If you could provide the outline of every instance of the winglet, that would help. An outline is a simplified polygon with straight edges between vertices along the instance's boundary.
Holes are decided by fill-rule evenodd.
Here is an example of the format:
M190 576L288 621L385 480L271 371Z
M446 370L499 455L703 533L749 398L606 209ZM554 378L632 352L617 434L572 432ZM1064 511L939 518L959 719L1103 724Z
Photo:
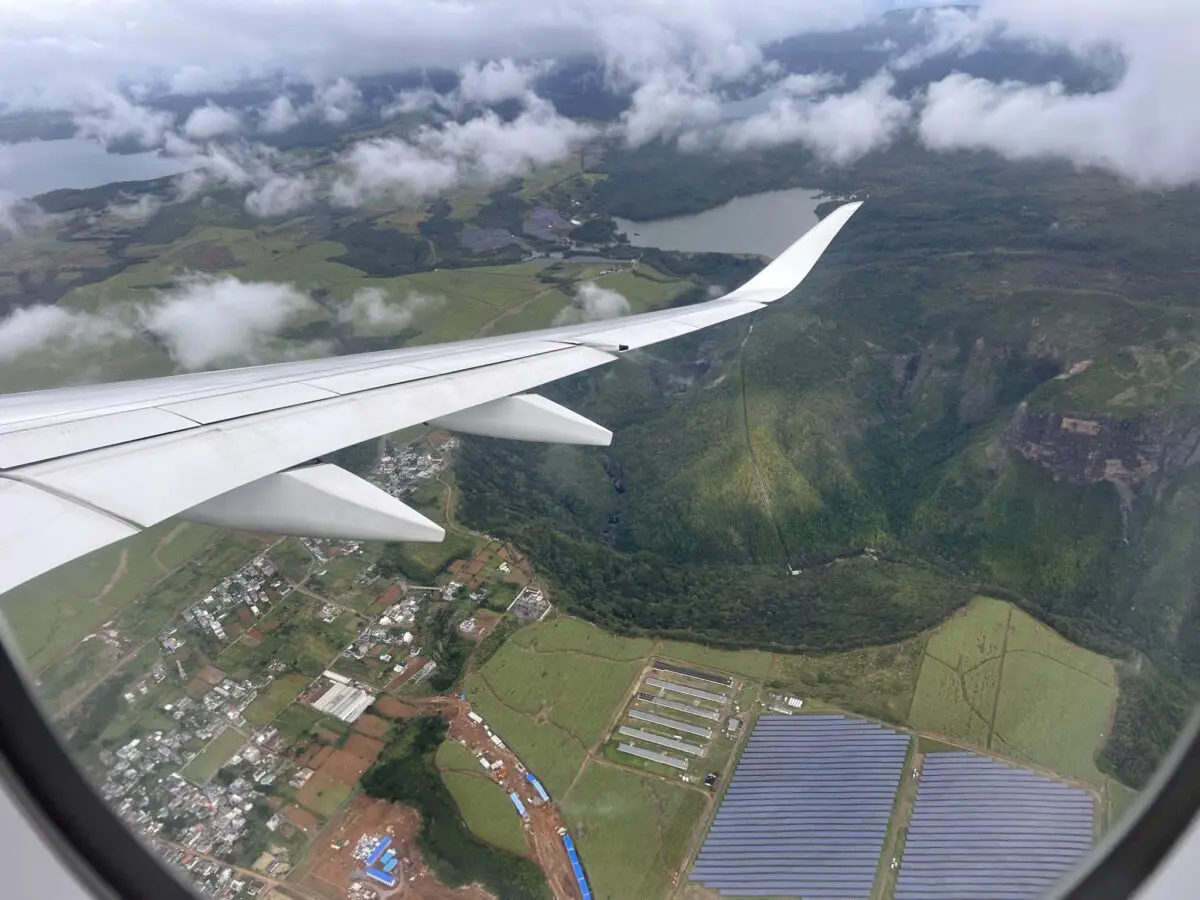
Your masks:
M863 201L856 201L840 206L788 247L761 272L743 285L721 298L723 300L745 300L768 303L788 295L803 281L843 227L861 206Z

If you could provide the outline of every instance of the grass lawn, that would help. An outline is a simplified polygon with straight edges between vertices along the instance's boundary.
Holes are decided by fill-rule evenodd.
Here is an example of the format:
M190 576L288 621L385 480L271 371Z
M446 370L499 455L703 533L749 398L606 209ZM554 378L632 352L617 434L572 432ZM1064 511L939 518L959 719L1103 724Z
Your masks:
M480 775L449 771L443 772L442 777L455 801L468 828L481 839L500 848L519 855L529 856L529 846L519 815L503 788L483 775L482 770L475 766Z
M472 774L483 773L482 767L474 754L464 746L452 740L446 740L440 746L437 752L435 761L439 770L464 772Z
M801 656L779 655L767 683L806 699L815 699L837 708L860 713L885 721L901 724L907 722L924 653L925 637L919 637L898 644L839 653Z
M302 675L293 674L278 678L267 687L244 711L244 717L251 725L258 726L266 725L276 718L284 708L291 704L309 682L308 678Z
M607 900L665 897L672 877L681 864L706 803L706 797L701 792L602 763L592 761L562 803L561 809L577 844L583 865L591 880L595 897Z
M755 679L766 678L771 664L771 653L756 650L728 651L694 644L672 641L663 641L655 656L684 664L705 668Z
M245 743L247 738L233 728L227 728L216 737L194 758L181 770L181 774L197 783L206 783Z

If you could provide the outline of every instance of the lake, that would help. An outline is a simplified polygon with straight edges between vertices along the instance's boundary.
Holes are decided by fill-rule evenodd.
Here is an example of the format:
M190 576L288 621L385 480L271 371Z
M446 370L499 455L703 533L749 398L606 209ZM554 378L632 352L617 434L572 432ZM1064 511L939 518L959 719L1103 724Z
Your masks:
M697 214L640 222L614 217L618 230L625 232L634 246L691 252L726 252L758 254L775 257L817 222L816 207L822 201L819 192L804 187L760 193L736 198L723 205Z
M148 180L185 171L192 166L185 160L165 158L153 152L126 155L107 153L100 143L84 139L73 139L0 144L0 194L9 193L22 197L30 197L56 189L94 187L114 182Z

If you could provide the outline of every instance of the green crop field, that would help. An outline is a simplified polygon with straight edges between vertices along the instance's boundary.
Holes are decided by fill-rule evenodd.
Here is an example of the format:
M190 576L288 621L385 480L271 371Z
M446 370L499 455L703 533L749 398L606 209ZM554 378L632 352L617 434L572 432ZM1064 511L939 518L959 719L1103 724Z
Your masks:
M529 846L519 815L503 788L483 775L477 765L478 776L459 772L443 772L442 777L453 798L468 828L480 839L510 852L525 856L529 856Z
M246 708L243 714L245 718L251 725L260 726L270 723L288 706L292 703L309 682L309 679L302 675L287 675L275 680Z
M614 661L626 661L643 660L649 653L654 644L650 640L618 637L580 620L562 617L521 630L512 638L512 642L540 653L575 652Z
M0 607L30 665L36 670L53 662L91 631L131 604L172 568L180 564L179 554L195 555L215 530L198 526L187 526L183 532L175 533L179 523L171 522L154 527L126 541L104 548L52 571L5 594L0 601ZM161 544L171 550L164 569L155 561L155 552Z
M602 655L592 655L583 650L553 651L530 647L514 641L505 645L480 671L480 676L502 703L516 711L539 720L544 719L561 728L587 747L594 745L602 736L613 712L642 668L641 659L617 662Z
M729 651L706 647L701 645L672 641L663 641L655 653L656 657L669 659L681 663L739 675L754 679L762 679L766 677L770 668L772 658L770 653L755 650Z
M665 897L674 874L681 865L706 804L706 793L598 762L591 762L560 806L577 845L596 897L606 900Z
M929 635L909 719L910 726L955 738L1103 787L1108 780L1096 767L1094 757L1109 726L1118 693L1112 661L1073 645L1011 604L988 598L978 598Z
M462 745L452 740L445 740L439 747L436 756L436 765L440 771L457 771L471 773L483 773L479 762L472 752Z
M227 728L216 737L194 758L181 770L181 774L197 783L206 783L243 745L248 739L234 728Z

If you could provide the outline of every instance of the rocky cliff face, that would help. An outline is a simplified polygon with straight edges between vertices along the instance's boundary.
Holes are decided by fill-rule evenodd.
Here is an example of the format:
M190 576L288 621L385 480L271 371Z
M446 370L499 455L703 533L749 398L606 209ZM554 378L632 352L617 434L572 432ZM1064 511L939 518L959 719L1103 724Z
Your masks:
M1021 403L1005 433L1004 442L1006 446L1073 483L1090 484L1105 481L1115 484L1124 504L1128 505L1137 489L1151 476L1175 472L1197 461L1200 444L1200 427L1153 415L1130 418L1118 418L1106 416L1084 418L1055 413L1045 414L1029 413L1026 403Z

